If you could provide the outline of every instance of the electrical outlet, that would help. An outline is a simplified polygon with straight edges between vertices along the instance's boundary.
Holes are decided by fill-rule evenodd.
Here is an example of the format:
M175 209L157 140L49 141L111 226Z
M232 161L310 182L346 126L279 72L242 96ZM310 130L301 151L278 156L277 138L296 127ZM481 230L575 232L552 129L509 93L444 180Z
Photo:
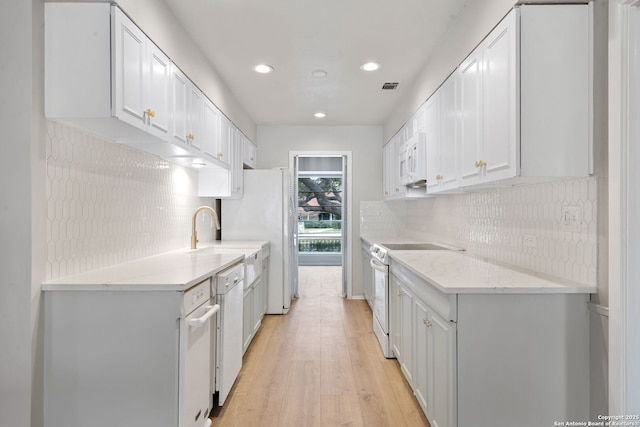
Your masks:
M563 231L574 232L578 232L580 231L583 215L583 210L582 206L562 206L561 228Z
M534 235L524 235L523 238L523 246L525 247L532 248L536 248L537 246L537 237Z

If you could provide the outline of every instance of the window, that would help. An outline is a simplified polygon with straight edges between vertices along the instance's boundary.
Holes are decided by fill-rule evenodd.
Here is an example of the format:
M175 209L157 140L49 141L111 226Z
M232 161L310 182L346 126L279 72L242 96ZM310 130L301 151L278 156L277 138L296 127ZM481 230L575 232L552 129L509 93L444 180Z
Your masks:
M298 244L300 253L341 253L342 221L342 175L329 176L325 174L318 176L309 175L299 172L298 179L298 225L299 239Z

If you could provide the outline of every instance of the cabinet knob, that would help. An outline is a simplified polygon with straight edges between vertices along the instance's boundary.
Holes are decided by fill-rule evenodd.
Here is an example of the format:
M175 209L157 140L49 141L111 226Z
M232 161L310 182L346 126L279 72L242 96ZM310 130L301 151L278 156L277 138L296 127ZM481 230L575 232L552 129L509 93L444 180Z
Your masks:
M223 153L222 152L218 152L217 155L217 157L223 157Z
M486 166L486 162L485 162L481 160L475 162L475 167L478 168L485 166Z
M435 179L438 180L442 180L443 178L443 176L438 174L439 175L436 175Z
M149 116L151 117L155 117L155 113L154 111L150 109L146 109L145 111L144 109L144 113Z
M432 325L431 321L426 318L425 319L424 317L423 322L426 327L428 327L432 326Z
M401 290L398 290L397 292L397 296L402 296L403 295Z
M241 187L239 186L237 186L236 189L238 191L240 191Z

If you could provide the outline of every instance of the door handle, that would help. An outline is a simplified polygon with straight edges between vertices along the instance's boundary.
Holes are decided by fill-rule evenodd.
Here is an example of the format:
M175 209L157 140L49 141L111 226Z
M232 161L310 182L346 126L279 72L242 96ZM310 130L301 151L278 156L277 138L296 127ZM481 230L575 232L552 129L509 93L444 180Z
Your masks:
M220 308L220 304L216 304L212 306L207 306L207 312L199 318L191 319L187 321L188 325L193 328L198 328L204 325L214 314L218 312Z
M379 263L373 259L371 259L370 262L370 266L375 270L385 273L387 272L386 268L387 267L382 264Z

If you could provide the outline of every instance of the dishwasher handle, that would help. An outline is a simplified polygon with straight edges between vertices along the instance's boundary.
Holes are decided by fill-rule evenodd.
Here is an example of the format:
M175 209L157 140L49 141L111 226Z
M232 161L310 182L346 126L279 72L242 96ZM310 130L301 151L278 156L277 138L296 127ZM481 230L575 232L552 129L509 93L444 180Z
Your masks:
M387 273L387 267L383 264L376 260L372 258L370 260L370 266L375 270L385 273Z
M216 304L212 306L207 306L207 312L199 318L191 319L187 321L188 325L193 328L198 328L204 325L214 314L218 312L220 308L220 304Z

